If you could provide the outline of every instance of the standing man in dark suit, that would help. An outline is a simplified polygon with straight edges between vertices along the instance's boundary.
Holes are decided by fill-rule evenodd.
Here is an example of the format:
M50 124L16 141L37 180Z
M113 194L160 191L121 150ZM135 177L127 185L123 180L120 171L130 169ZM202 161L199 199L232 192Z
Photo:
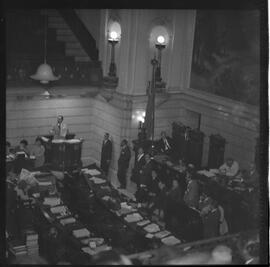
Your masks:
M162 131L161 134L161 139L159 141L159 145L160 151L169 155L170 153L171 155L172 149L172 139L168 136L166 136L166 132L164 131Z
M128 143L126 139L123 139L121 143L121 149L120 156L118 160L118 174L117 172L118 179L120 183L120 188L125 189L126 187L126 176L129 165L129 163L131 156L130 148L128 147Z
M147 188L148 191L151 183L152 177L152 163L151 158L149 154L145 154L145 164L142 168L140 172L140 185L142 186L146 186Z
M102 170L103 170L107 177L112 155L112 143L110 139L109 138L109 133L105 133L104 138L102 145L101 157L101 161L100 166Z
M136 199L141 203L145 203L149 201L149 188L151 183L152 177L152 164L150 155L147 152L145 155L145 164L140 171L140 176L139 174L140 180L139 185L135 194Z
M138 150L138 154L136 160L135 165L132 172L131 181L134 181L132 182L136 183L137 187L138 188L140 184L140 172L145 164L144 152L142 147L139 147Z

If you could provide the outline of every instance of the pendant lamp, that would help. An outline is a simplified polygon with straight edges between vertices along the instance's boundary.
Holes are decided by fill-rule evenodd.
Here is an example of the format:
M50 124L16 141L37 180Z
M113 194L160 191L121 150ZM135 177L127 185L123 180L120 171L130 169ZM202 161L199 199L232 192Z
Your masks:
M45 27L44 50L44 63L39 66L36 72L36 74L30 76L32 79L40 81L40 83L44 84L48 84L49 82L59 80L61 77L61 75L57 76L58 77L54 76L51 66L46 63L47 49L47 14L45 14Z

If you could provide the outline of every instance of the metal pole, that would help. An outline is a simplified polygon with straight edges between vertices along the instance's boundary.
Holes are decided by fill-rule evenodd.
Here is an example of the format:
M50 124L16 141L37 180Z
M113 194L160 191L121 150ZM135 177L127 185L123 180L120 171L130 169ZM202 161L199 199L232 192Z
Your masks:
M155 78L156 67L158 63L158 62L155 58L151 60L151 63L153 67L152 76L151 92L152 102L152 114L151 114L152 119L151 128L152 126L151 133L151 148L153 154L154 142L154 137L155 119L155 86L156 88L155 83L156 83Z

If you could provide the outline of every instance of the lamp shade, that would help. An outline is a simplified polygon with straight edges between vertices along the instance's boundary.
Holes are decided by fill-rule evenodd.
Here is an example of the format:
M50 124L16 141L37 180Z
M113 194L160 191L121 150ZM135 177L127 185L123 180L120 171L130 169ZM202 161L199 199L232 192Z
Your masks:
M38 68L36 74L35 74L29 77L35 80L37 80L44 84L46 84L50 82L50 81L54 81L59 80L61 76L59 75L58 77L54 76L51 66L45 63L42 63Z

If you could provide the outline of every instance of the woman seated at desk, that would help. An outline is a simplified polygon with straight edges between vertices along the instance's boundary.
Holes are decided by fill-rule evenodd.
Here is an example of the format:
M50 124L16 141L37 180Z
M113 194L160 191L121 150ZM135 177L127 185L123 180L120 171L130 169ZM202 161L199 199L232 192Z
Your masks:
M45 158L44 153L45 155L45 149L43 145L42 144L42 139L39 137L37 137L35 141L35 144L31 151L31 155L35 157L35 168L37 168L43 166L44 162L45 162Z

